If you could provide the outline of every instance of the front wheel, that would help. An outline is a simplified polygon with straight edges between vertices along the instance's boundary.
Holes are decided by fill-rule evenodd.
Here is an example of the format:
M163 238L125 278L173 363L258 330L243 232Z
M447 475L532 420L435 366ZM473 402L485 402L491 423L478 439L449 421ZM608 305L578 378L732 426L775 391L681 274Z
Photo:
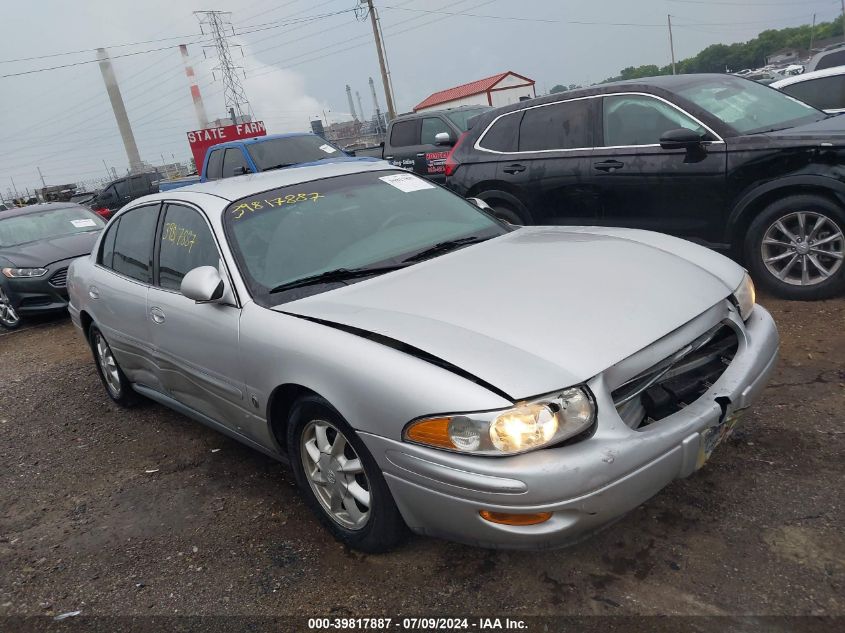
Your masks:
M99 375L110 398L119 405L125 407L132 407L140 402L140 396L132 389L131 385L118 364L107 341L97 326L91 325L89 332L89 340Z
M338 540L355 549L367 552L381 552L389 550L399 542L407 530L378 466L365 446L345 420L323 399L317 396L302 397L294 406L288 428L287 443L296 482L308 505Z
M840 206L824 197L813 195L796 195L784 198L769 205L751 224L745 240L745 259L756 283L778 297L800 300L817 300L835 296L845 290L845 213Z
M21 322L20 317L12 304L10 297L6 293L4 289L0 285L0 326L10 330L15 329L20 326Z

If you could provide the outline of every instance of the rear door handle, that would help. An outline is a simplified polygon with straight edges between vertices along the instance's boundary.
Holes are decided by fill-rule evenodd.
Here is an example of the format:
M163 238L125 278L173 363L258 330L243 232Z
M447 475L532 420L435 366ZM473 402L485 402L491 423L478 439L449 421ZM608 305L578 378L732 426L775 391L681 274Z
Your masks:
M622 168L624 165L624 163L616 160L607 160L600 162L594 163L594 168L601 171L610 172Z
M97 287L95 286L89 286L89 297L96 300L100 297L100 293Z
M520 164L512 164L503 168L504 173L513 174L519 173L525 171L526 167Z
M160 324L165 321L165 315L161 308L155 306L150 309L150 315L152 319L155 323Z

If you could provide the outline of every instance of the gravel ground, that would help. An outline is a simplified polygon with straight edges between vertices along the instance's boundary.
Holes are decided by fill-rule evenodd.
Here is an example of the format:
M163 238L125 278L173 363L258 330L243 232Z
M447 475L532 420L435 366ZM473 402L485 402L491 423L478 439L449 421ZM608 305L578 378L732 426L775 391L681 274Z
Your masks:
M614 526L574 548L542 553L493 552L415 536L387 555L362 555L339 546L306 510L285 467L161 406L151 404L129 411L117 409L105 395L87 348L66 318L48 320L14 333L0 333L0 582L0 615L50 615L79 610L85 615L209 614L288 615L466 614L553 615L558 614L845 615L845 537L842 496L845 411L845 299L812 304L763 300L778 322L782 337L782 361L762 399L702 471L676 482Z

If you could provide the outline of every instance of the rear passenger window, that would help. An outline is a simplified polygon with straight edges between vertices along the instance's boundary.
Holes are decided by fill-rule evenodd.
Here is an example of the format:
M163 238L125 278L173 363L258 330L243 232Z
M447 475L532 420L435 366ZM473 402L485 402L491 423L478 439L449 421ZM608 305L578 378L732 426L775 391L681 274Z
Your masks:
M590 146L591 128L588 100L576 100L527 109L524 114L520 128L519 139L519 151L535 151L565 149L586 148Z
M202 266L219 267L219 256L216 244L205 220L195 209L177 205L167 205L165 213L159 255L159 285L165 289L180 290L182 278L192 269Z
M221 175L222 162L223 154L223 150L216 150L211 152L207 165L206 176L208 180L213 180L220 179Z
M390 137L390 145L393 147L399 147L415 145L419 145L419 135L418 126L419 120L414 120L394 122Z
M518 151L519 132L519 124L522 118L523 112L519 111L514 113L503 116L497 120L489 130L485 133L480 142L480 146L486 149L502 152L514 152Z
M149 284L152 280L152 273L151 260L158 216L158 205L135 208L120 216L116 231L113 250L112 268L117 272L142 282Z

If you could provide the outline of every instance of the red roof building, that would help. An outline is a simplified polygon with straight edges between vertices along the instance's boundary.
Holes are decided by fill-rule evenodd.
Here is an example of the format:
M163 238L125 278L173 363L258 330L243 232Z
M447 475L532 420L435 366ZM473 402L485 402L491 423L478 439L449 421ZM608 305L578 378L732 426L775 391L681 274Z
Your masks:
M434 93L412 108L415 112L438 109L443 109L469 105L482 105L501 106L516 102L523 98L532 98L536 96L534 80L510 71L506 71L498 74Z

